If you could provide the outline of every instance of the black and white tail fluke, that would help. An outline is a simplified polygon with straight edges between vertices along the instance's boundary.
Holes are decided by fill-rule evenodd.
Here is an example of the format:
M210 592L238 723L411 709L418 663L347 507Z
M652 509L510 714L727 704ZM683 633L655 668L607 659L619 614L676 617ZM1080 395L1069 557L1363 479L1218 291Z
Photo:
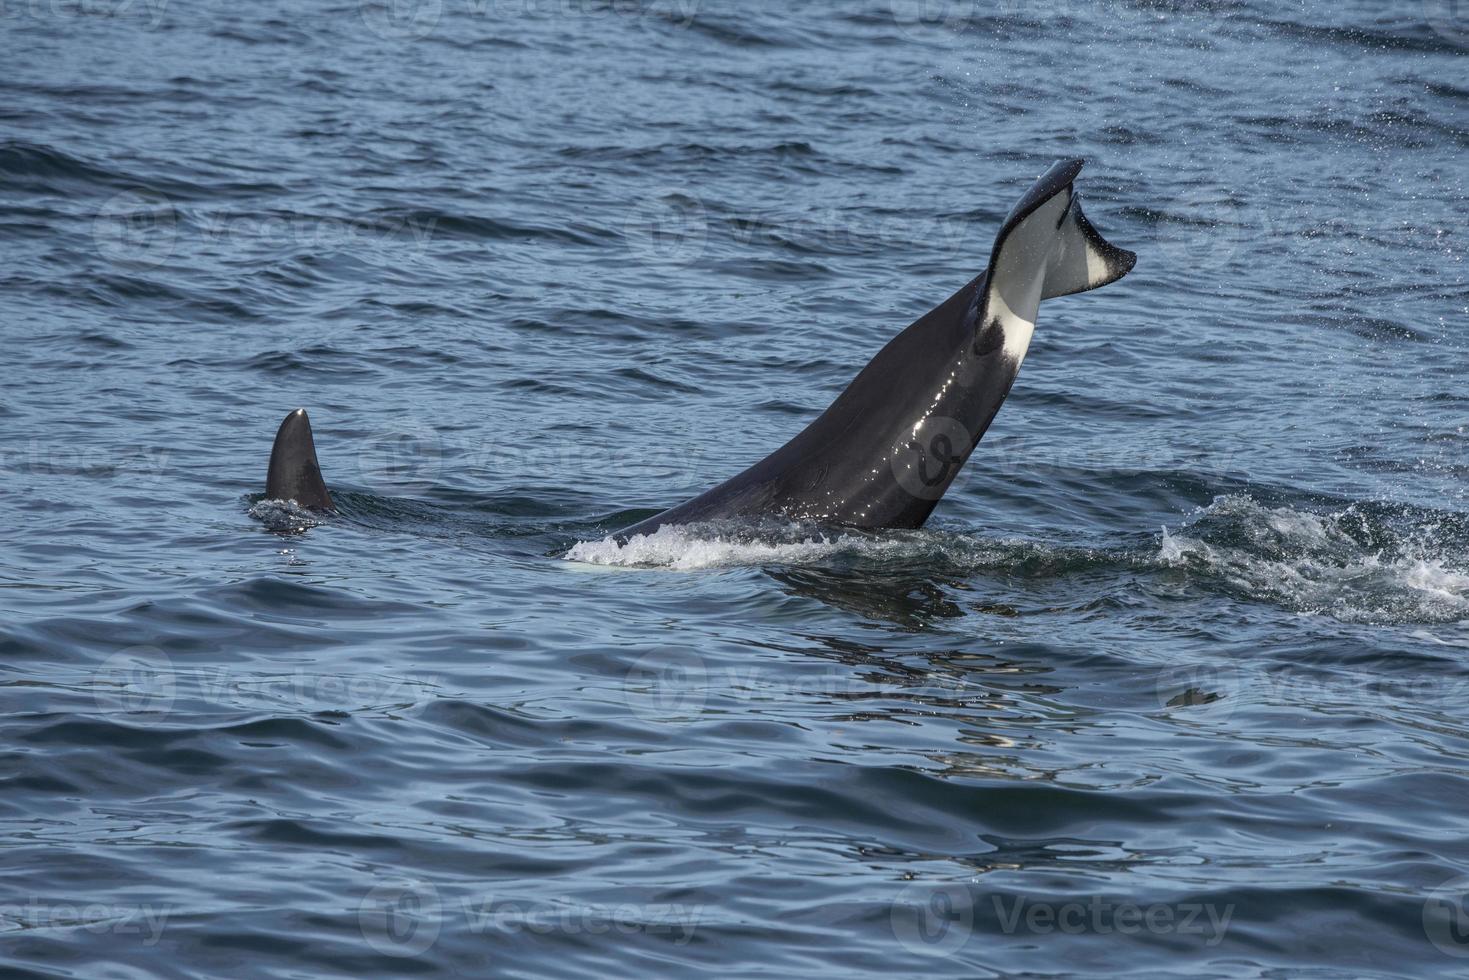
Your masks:
M1135 266L1136 254L1109 244L1086 218L1072 183L1085 162L1078 159L1058 162L1030 188L1010 214L998 234L990 258L982 306L984 323L996 322L1002 330L1006 354L1018 364L1028 348L1041 300L1092 290L1122 278Z
M335 506L324 482L317 459L310 422L304 409L297 409L286 417L278 431L272 451L267 478L266 495L270 499L294 502L298 507L334 513Z
M1061 227L1058 242L1045 277L1043 300L1068 295L1097 288L1119 280L1134 268L1137 258L1135 253L1117 247L1106 241L1083 214L1081 195L1074 192Z

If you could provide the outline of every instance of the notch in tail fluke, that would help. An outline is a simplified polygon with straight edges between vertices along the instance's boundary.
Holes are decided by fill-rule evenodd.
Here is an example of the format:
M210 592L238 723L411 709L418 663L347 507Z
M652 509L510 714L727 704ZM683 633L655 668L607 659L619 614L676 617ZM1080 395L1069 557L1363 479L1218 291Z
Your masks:
M293 502L304 508L335 513L335 506L323 480L317 458L309 419L304 409L297 409L286 417L278 431L271 454L266 487L266 498Z

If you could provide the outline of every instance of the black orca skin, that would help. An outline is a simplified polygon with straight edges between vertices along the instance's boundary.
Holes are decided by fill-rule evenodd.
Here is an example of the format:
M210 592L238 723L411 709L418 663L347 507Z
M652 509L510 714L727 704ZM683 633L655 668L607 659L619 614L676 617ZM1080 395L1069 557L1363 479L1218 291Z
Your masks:
M309 419L304 409L297 409L286 417L279 429L272 450L267 477L266 496L270 499L295 502L299 507L334 513L335 506L323 480L317 458Z

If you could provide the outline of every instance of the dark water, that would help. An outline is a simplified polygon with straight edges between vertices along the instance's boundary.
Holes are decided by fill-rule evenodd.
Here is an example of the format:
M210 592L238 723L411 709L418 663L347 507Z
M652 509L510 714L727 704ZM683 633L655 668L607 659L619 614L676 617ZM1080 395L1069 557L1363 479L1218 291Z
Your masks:
M429 0L386 6L7 0L0 7L0 274L4 338L0 662L0 971L12 976L613 975L1465 975L1469 968L1469 356L1466 251L1469 13L1462 3L1036 2L757 3ZM813 540L665 534L620 550L604 535L723 479L803 427L893 332L982 269L996 224L1035 174L1071 154L1091 159L1082 184L1096 225L1141 260L1123 284L1047 304L1015 394L926 531ZM320 525L259 498L275 425L304 404L342 514Z

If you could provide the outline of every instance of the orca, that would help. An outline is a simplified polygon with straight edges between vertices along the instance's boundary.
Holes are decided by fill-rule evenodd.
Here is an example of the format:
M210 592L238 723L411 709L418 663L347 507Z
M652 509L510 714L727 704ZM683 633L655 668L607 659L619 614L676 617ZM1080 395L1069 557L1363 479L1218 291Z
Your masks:
M669 525L773 518L870 530L920 528L927 520L990 425L1013 384L1031 342L1041 301L1091 290L1119 280L1135 267L1136 254L1109 244L1085 217L1073 183L1086 161L1074 159L1057 162L1020 198L998 231L985 271L889 341L819 417L774 453L703 494L616 533L622 542ZM266 485L266 498L293 502L302 508L335 513L335 505L323 479L306 410L297 408L280 425L272 451Z
M270 458L266 484L266 497L273 500L290 501L303 508L331 513L335 513L336 508L324 482L316 454L311 426L305 409L297 409L286 416L277 433Z
M1136 254L1109 244L1086 219L1073 184L1085 160L1057 161L1022 197L1006 218L995 240L984 272L888 342L820 417L774 453L699 496L616 533L621 542L668 525L774 518L864 529L917 529L924 524L993 420L1009 392L1029 347L1041 301L1094 289L1119 280L1135 267Z

